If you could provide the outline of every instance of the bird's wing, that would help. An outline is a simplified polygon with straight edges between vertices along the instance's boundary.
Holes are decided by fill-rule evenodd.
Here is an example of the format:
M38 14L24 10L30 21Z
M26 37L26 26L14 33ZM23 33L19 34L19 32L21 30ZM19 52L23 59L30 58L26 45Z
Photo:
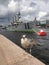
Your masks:
M31 42L33 42L33 39L27 39Z

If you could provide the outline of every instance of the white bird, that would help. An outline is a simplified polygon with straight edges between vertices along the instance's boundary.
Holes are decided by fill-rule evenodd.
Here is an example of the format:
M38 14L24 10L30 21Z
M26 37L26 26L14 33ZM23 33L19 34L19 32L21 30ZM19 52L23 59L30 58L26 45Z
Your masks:
M27 35L23 35L23 37L21 39L21 43L22 47L26 49L27 51L27 48L30 48L30 55L31 53L31 48L35 45L35 41L33 39L29 39L25 36Z

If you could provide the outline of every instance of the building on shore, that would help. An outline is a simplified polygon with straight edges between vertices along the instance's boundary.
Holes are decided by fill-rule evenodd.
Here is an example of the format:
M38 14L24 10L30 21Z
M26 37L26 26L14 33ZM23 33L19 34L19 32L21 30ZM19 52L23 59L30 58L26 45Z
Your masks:
M49 27L49 20L46 20L46 27Z

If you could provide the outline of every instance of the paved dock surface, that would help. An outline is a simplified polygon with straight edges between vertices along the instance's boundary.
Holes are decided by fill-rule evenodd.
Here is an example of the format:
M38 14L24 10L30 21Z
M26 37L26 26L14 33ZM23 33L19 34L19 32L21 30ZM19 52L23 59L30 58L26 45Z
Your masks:
M2 35L0 33L0 65L46 65L40 61L26 52L16 45L11 41Z

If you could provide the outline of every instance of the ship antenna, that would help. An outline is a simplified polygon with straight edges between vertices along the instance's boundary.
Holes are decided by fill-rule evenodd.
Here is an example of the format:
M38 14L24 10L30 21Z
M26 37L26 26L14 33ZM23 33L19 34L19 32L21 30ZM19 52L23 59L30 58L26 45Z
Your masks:
M19 0L18 1L18 22L21 17L20 8L20 4Z

